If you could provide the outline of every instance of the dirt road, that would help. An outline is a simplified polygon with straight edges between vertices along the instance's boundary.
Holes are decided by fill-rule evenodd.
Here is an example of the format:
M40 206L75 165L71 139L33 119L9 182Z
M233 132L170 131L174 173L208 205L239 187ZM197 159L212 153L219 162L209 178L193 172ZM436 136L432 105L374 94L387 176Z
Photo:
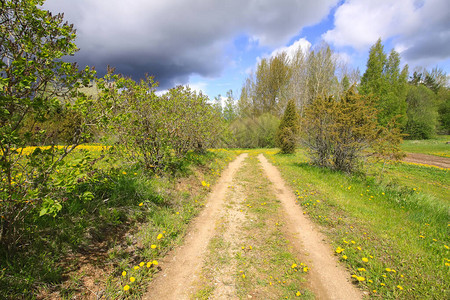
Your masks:
M303 213L300 206L296 205L294 193L285 184L278 170L261 155L256 158L243 154L230 164L219 180L213 187L207 201L207 206L192 224L183 245L172 252L160 264L162 271L157 275L150 285L144 299L274 299L313 295L318 299L362 299L361 292L349 282L350 274L339 264L325 238ZM298 262L299 268L292 262Z
M418 153L407 153L407 156L403 159L406 163L407 162L430 165L435 166L442 168L450 168L450 158L424 154Z

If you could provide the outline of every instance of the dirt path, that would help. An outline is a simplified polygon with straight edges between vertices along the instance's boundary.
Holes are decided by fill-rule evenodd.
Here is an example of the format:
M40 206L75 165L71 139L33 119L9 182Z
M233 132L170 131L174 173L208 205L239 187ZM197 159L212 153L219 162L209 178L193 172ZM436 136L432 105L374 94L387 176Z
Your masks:
M436 166L442 168L450 168L450 158L436 156L418 153L407 153L407 155L403 160L406 162L431 165Z
M203 257L209 242L214 233L214 229L218 213L222 206L227 188L231 183L235 173L242 163L247 154L241 154L237 159L230 164L216 184L214 185L208 198L206 207L194 221L184 241L184 245L176 249L163 260L160 265L163 271L154 279L150 285L146 294L142 299L172 299L176 300L187 299L192 292L192 284L202 267Z
M267 176L274 185L278 199L280 200L287 216L288 230L299 238L291 240L295 249L303 255L307 255L312 265L311 270L311 280L310 284L313 291L318 299L361 299L362 295L348 280L350 277L348 273L338 262L336 258L333 254L333 250L328 244L324 243L326 239L311 221L305 217L300 206L295 204L296 199L294 195L286 185L279 172L274 165L273 167L261 153L258 157L262 164Z
M243 163L248 154L243 154L230 164L219 180L213 187L205 208L193 222L183 245L172 252L160 264L162 270L151 283L143 299L161 299L174 300L194 298L209 299L279 299L281 295L294 299L297 289L310 298L312 291L317 299L362 299L362 293L348 281L350 276L338 262L330 246L324 242L325 238L311 222L304 216L300 207L295 204L295 196L284 182L278 170L268 162L262 154L257 157L251 156ZM293 266L293 262L306 262L308 271L301 272L304 266L299 269Z

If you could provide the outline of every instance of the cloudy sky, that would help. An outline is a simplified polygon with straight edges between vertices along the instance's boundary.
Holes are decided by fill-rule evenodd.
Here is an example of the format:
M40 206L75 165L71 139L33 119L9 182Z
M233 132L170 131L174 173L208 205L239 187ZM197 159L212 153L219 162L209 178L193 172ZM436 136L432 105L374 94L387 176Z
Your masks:
M288 50L298 46L313 47L325 41L352 66L364 72L369 48L381 36L386 52L394 48L401 54L402 62L414 66L432 67L438 66L450 74L450 9L448 0L242 0L47 0L43 7L54 12L65 12L65 18L77 28L77 45L80 49L74 59L82 66L93 65L101 75L108 65L116 67L117 72L139 79L147 73L155 76L162 90L181 84L187 84L196 89L201 89L212 98L231 89L237 94L250 69L254 68L257 60L284 49Z

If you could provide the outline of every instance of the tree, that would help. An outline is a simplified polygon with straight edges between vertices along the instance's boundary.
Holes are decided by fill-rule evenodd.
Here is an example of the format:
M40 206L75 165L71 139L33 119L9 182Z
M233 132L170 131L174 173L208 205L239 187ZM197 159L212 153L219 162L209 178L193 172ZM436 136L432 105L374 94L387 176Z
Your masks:
M405 129L405 133L408 134L408 138L413 139L428 139L434 136L438 123L438 114L436 102L436 95L428 88L424 85L412 86L411 84L407 97L408 108L407 113L408 120Z
M377 117L378 121L381 125L385 126L394 119L401 129L406 123L406 102L407 84L408 68L406 65L400 73L400 55L393 49L388 58L386 54L380 38L370 49L369 56L367 63L367 68L361 79L359 90L362 95L373 95L375 99L375 106L378 111Z
M283 116L277 131L277 144L281 149L281 153L294 153L296 146L298 138L300 117L297 111L294 100L289 100Z
M0 180L0 197L3 201L0 210L0 242L10 247L18 243L22 231L20 227L24 218L29 214L40 210L41 214L54 213L61 209L57 193L48 184L51 175L64 158L81 143L86 140L87 135L90 100L80 93L76 98L78 88L89 83L94 74L88 67L83 71L79 71L76 64L64 62L62 58L67 55L73 55L77 50L74 40L76 36L73 26L64 21L62 14L54 15L38 8L45 1L33 0L9 0L1 2L0 17L0 164L1 171ZM61 105L75 110L80 118L79 129L70 139L70 144L59 148L53 145L47 149L37 148L25 158L24 147L31 144L38 144L45 132L41 130L33 132L22 132L25 122L43 122Z

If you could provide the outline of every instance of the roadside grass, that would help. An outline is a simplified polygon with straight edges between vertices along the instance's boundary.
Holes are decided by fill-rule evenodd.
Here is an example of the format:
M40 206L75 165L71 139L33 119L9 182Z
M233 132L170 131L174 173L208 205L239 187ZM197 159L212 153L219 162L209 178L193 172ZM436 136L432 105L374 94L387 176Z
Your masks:
M235 204L231 203L231 209L238 210L245 215L244 221L238 225L238 242L231 245L231 252L223 252L223 247L229 246L220 234L221 230L226 230L224 223L220 225L219 232L210 245L208 264L210 269L212 264L216 269L230 265L234 268L233 274L236 293L240 299L254 298L277 299L293 299L299 297L303 299L310 299L314 297L306 287L306 275L309 268L295 257L290 246L283 233L283 221L279 202L273 194L270 183L263 172L256 157L260 151L249 151L250 155L245 161L243 166L236 175L234 186L229 188L241 190L238 196L245 198ZM199 291L211 290L211 286L206 285Z
M449 217L448 188L448 172L430 167L425 172L417 166L395 165L388 176L381 182L369 176L357 175L352 176L309 165L306 161L302 149L296 155L266 154L279 168L285 179L290 183L298 198L298 202L314 222L320 224L336 250L336 254L351 272L353 282L368 293L370 297L388 299L448 299L450 262ZM431 191L424 186L430 178L439 183L433 186ZM405 184L405 177L410 184L417 183L416 188Z
M220 174L221 170L237 155L238 151L213 150L201 155L193 154L187 159L177 174L164 176L151 176L137 165L130 165L120 160L110 158L97 144L77 151L88 151L91 156L95 158L106 155L103 159L97 162L91 174L76 183L73 190L67 191L62 203L63 208L55 217L47 215L38 218L39 212L27 224L30 243L22 246L13 254L0 248L0 289L5 299L32 298L70 298L77 297L138 298L145 290L145 284L157 270L157 260L181 240L188 223L200 210L210 186ZM93 195L87 200L78 196L87 192ZM76 152L72 160L66 160L65 166L70 166L77 157Z
M450 142L450 135L438 135L436 138L427 140L404 140L401 146L401 149L406 152L421 153L433 155L446 157L450 157L450 144L447 144L447 142Z

